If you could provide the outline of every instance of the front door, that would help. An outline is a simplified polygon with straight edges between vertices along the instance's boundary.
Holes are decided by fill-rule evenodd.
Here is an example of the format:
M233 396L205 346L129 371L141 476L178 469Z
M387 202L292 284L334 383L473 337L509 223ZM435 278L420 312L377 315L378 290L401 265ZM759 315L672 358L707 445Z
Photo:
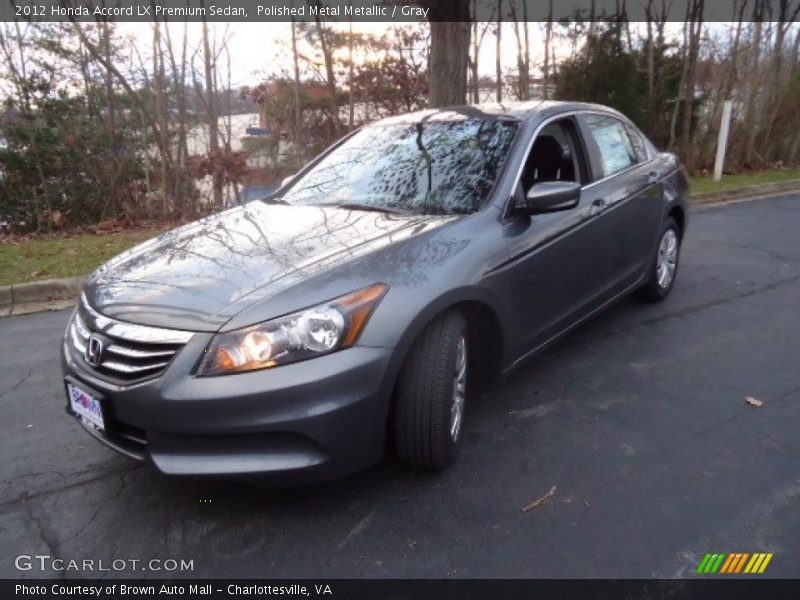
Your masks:
M515 326L513 343L515 358L521 358L544 343L607 299L614 284L609 240L615 234L605 216L602 191L590 185L593 179L587 158L587 151L575 117L567 117L547 124L534 140L512 202L520 201L531 187L538 182L560 180L584 183L578 207L559 212L529 216L512 210L508 212L504 227L511 261L503 273L508 296L512 299L512 309Z

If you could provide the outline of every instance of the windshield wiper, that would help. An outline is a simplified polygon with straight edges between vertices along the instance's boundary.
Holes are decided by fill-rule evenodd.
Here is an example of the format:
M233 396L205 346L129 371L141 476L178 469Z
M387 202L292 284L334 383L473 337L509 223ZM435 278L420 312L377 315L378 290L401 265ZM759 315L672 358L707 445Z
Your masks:
M382 212L401 215L407 215L411 214L409 211L390 206L373 204L351 203L335 203L326 205L352 210Z
M287 201L278 196L273 197L271 194L267 196L260 199L263 202L267 204L282 205L290 205Z

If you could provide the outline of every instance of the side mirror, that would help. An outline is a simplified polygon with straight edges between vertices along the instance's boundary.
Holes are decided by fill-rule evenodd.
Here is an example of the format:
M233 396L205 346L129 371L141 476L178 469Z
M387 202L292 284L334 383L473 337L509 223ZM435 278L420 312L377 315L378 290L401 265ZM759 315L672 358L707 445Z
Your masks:
M296 172L295 174L290 175L281 180L280 188L284 187L293 181L296 176Z
M517 207L527 214L540 214L568 210L576 207L579 203L581 187L580 183L569 181L549 181L535 184L527 193L524 204Z

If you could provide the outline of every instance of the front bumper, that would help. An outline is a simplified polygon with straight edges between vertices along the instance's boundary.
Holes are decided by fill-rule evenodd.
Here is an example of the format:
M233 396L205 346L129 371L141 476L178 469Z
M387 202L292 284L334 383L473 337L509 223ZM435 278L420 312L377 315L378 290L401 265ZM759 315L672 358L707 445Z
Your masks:
M259 476L280 483L303 483L337 478L369 466L381 459L392 385L387 374L392 356L389 349L357 346L328 355L267 370L225 376L198 378L189 374L211 336L197 333L159 378L132 386L117 386L98 378L67 349L66 341L62 349L62 362L65 378L101 399L107 429L102 432L83 426L98 440L131 458L150 461L162 472L170 475Z

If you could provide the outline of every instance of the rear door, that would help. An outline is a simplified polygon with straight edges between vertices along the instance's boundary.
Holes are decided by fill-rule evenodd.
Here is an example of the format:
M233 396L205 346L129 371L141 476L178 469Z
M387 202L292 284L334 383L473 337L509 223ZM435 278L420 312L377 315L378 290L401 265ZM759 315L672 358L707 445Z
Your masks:
M661 219L663 191L656 167L655 156L651 156L642 136L632 125L611 115L599 113L586 113L581 115L579 121L588 145L596 179L587 189L594 196L598 211L602 212L607 225L608 238L605 242L609 258L611 290L616 294L630 287L642 277L651 258Z

